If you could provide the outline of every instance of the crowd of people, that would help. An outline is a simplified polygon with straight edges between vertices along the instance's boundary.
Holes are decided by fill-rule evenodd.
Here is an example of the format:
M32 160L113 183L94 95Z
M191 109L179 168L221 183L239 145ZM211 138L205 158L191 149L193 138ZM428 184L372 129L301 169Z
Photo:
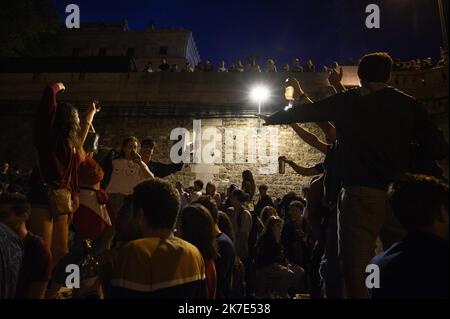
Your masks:
M47 87L37 113L33 139L37 157L27 190L1 189L0 198L0 298L60 298L62 292L71 292L73 298L205 298L210 299L265 298L448 298L448 181L436 161L448 159L448 144L417 100L387 85L394 62L385 52L363 56L358 68L362 87L343 91L315 103L307 96L296 79L290 78L296 105L291 109L263 117L267 125L289 124L303 141L326 155L324 162L311 167L304 167L285 157L279 157L298 174L312 177L310 185L301 190L294 189L280 198L270 197L270 185L258 184L251 170L244 170L241 178L220 194L214 181L195 180L193 185L172 184L163 179L183 169L184 164L167 164L151 160L156 144L152 138L128 137L101 158L86 145L98 107L94 101L81 119L73 105L57 102L57 94L65 89L63 83L53 83ZM380 286L366 286L366 268L371 263L380 269ZM80 267L81 287L69 287L67 267L73 265ZM315 121L324 132L324 141L296 123ZM8 167L3 165L1 179L9 181ZM272 60L267 66L277 71Z
M406 71L412 72L423 71L431 69L435 67L443 66L448 65L448 52L441 48L440 53L440 59L435 65L431 57L421 59L413 59L407 62L403 62L399 59L396 59L393 65L393 71L399 72Z
M220 60L216 67L210 60L200 61L197 65L193 66L188 61L182 66L175 64L169 64L166 58L162 58L160 65L154 65L150 60L143 69L143 72L151 73L156 72L217 72L221 73L226 72L265 72L269 73L278 72L325 72L330 74L333 72L341 73L340 67L338 62L334 61L329 66L323 65L317 68L311 58L306 59L305 64L298 58L294 58L291 64L284 64L279 68L273 58L267 59L264 66L260 66L257 62L257 59L253 57L248 57L245 64L239 59L233 62L227 68L225 60ZM409 71L413 72L417 71L430 69L439 66L443 66L448 64L448 52L441 48L440 53L440 60L435 64L431 57L420 59L414 59L406 62L396 58L392 70L398 72L403 71ZM345 63L346 66L355 66L354 60L350 58Z
M295 58L292 62L292 64L284 64L280 71L278 71L275 61L272 59L267 59L265 67L261 67L257 62L256 58L248 58L245 64L241 60L237 60L230 65L230 67L226 67L226 64L224 60L220 60L216 68L210 60L201 61L193 67L187 60L184 66L181 67L177 64L169 64L165 58L162 58L160 66L159 64L156 68L150 60L145 66L143 72L151 73L156 72L217 72L221 73L225 72L282 72L316 72L316 68L311 59L307 59L306 63L302 65L299 58ZM331 68L323 66L321 71L326 72Z

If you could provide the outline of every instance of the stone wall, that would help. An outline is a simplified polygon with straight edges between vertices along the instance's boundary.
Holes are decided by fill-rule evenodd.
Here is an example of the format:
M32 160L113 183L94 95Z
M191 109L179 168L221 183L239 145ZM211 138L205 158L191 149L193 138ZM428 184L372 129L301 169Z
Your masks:
M169 162L170 149L175 142L170 140L170 133L174 128L181 127L188 129L192 134L193 119L202 119L202 129L213 126L224 136L225 130L251 128L256 132L257 120L252 116L257 110L255 103L248 100L248 92L253 85L263 83L272 89L271 101L264 105L263 112L271 112L284 106L283 89L284 78L293 74L278 73L272 74L263 73L259 74L246 73L242 74L195 73L189 74L178 73L156 74L130 73L94 74L4 74L0 75L0 161L9 161L27 170L32 167L34 155L31 140L34 121L33 111L40 98L46 83L60 81L66 84L67 90L58 99L71 102L82 108L94 98L102 102L103 109L96 119L95 126L101 137L101 144L106 148L127 136L134 135L140 138L151 135L157 142L155 158L164 162ZM270 165L245 162L245 156L243 163L190 164L181 172L174 175L169 179L182 181L185 186L189 185L197 178L216 181L221 192L230 183L241 184L241 174L244 169L252 169L258 184L267 183L271 188L271 194L279 196L290 190L300 191L301 187L307 185L310 179L298 176L289 167L284 175L276 173L277 163ZM407 92L417 96L429 105L429 111L448 137L448 68L425 74L426 81L412 81L415 85L407 88ZM297 137L290 127L278 126L278 155L285 155L306 168L323 161L323 155L308 146ZM296 74L308 95L317 100L326 95L330 85L323 73L304 73ZM245 155L248 155L248 137L239 142L240 132L234 134L238 144L244 144ZM307 128L319 134L320 132L314 124L307 124ZM223 138L219 144L225 153L226 144ZM267 144L266 153L271 148ZM444 169L448 175L448 166Z
M219 191L223 192L226 186L233 182L240 185L242 171L249 168L254 174L257 184L265 183L269 185L271 194L275 196L281 196L285 193L292 190L300 192L302 187L307 185L311 179L299 176L290 167L286 167L286 174L278 174L278 163L274 161L273 165L261 164L257 156L257 163L248 163L248 139L245 137L244 158L244 163L236 163L236 157L234 163L198 164L192 163L186 164L184 170L167 178L172 181L179 180L186 186L191 185L195 179L199 178L206 182L212 179L218 185ZM101 136L100 145L106 150L116 142L130 135L140 138L151 136L156 142L156 147L154 155L155 160L170 163L170 151L175 141L170 141L170 133L174 128L181 127L189 129L192 139L193 123L193 118L187 119L152 118L148 117L138 118L109 117L96 119L95 127ZM0 134L0 154L3 154L2 160L7 160L17 164L24 169L30 169L33 163L33 156L31 142L33 120L31 116L22 117L16 116L8 116L4 121L3 129L9 132L16 132L14 140L11 134ZM278 126L278 154L287 156L300 165L309 167L323 161L323 155L310 147L298 138L293 130L287 126ZM202 119L202 131L208 127L216 127L223 137L225 130L245 130L249 129L255 131L258 125L257 120L246 118L229 118L225 119ZM320 134L320 130L314 124L304 124L308 129ZM220 141L222 152L226 151L225 137ZM269 154L270 143L267 143L265 150ZM236 144L234 144L232 153L236 154ZM258 144L261 138L256 137ZM236 133L233 137L234 142Z
M179 180L186 186L191 185L195 179L199 178L206 182L210 180L215 181L221 193L230 182L240 185L242 170L249 169L254 173L257 184L264 183L269 185L271 194L275 196L281 196L285 193L292 190L300 192L302 187L307 185L310 179L301 177L288 167L285 174L278 174L278 163L276 162L271 165L261 164L257 157L257 163L248 163L248 141L245 137L244 158L243 163L194 164L195 163L186 164L183 170L168 178L172 181ZM193 119L143 118L130 118L116 117L95 120L95 127L101 136L100 144L105 151L116 142L130 135L134 135L140 139L147 136L152 137L156 142L156 147L154 155L155 160L170 163L170 151L175 141L170 141L170 133L174 128L183 127L189 130L192 138L193 124ZM10 132L16 132L17 139L12 143L12 135L0 134L0 153L3 154L2 159L18 164L22 169L30 169L33 163L33 153L31 145L33 118L29 117L8 116L4 121L3 128ZM287 126L279 126L278 131L278 153L294 160L300 165L307 166L313 166L323 160L323 155L310 147L299 139L291 128ZM245 118L231 118L227 119L202 119L202 131L208 127L216 127L223 137L225 129L235 131L239 129L248 129L256 131L257 120ZM307 124L308 129L320 134L319 128L312 124ZM225 137L221 142L221 148L225 153ZM268 142L265 148L268 155L270 146ZM233 153L236 153L236 146L234 142ZM260 139L256 137L258 144ZM268 141L268 134L265 139Z

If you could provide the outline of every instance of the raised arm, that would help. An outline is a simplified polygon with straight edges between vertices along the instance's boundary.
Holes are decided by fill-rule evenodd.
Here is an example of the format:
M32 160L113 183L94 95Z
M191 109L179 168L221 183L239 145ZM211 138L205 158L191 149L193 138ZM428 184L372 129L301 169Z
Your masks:
M183 169L184 163L168 163L168 164L160 162L151 162L151 166L154 174L156 177L163 178L175 173Z
M332 123L328 122L317 122L316 124L321 128L325 135L328 143L333 143L336 141L337 137L336 129L334 125Z
M304 129L299 125L295 123L294 123L290 125L293 129L302 140L309 145L315 148L321 152L325 154L327 151L329 144L326 143L320 140L317 136L312 133L307 131Z
M148 179L150 178L154 178L154 175L150 170L146 163L144 163L141 157L138 153L134 153L133 156L133 162L134 162L139 165L141 170L141 174L144 178Z
M79 133L79 137L80 145L81 149L83 146L87 136L95 115L95 114L101 109L97 108L96 102L92 102L88 108L87 112L85 116L84 120L81 121L81 129Z
M36 117L36 119L33 136L33 143L36 148L43 143L47 143L50 134L53 127L54 119L57 107L57 102L56 97L57 93L66 89L62 83L52 83L45 88L41 102L38 107Z
M303 167L295 163L294 161L290 160L285 157L280 157L280 160L282 160L286 163L297 173L303 176L313 176L321 174L323 172L318 171L316 167Z
M294 79L291 85L294 87L294 94L301 105L298 105L286 111L282 110L273 114L266 119L266 124L269 125L290 124L295 123L318 122L334 122L342 117L344 112L343 109L346 105L346 93L338 93L322 100L317 102L314 102L305 94L297 80Z

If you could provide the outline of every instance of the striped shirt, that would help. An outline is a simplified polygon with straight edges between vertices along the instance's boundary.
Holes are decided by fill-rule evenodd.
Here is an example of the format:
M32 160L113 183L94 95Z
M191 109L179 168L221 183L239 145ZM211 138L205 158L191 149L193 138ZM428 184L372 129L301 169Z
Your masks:
M112 286L112 298L165 298L169 299L206 298L205 273L205 266L202 256L196 247L181 239L172 235L167 238L151 237L135 240L123 245L113 263Z

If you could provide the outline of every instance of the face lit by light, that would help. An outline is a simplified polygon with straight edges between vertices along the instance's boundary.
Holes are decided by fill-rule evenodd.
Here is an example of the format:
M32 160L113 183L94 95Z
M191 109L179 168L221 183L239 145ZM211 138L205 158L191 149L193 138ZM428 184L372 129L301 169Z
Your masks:
M123 149L124 154L126 159L130 159L132 158L132 154L137 152L138 145L137 142L133 141L129 141Z
M141 147L141 154L145 157L151 157L153 155L154 149L151 145L146 144Z

